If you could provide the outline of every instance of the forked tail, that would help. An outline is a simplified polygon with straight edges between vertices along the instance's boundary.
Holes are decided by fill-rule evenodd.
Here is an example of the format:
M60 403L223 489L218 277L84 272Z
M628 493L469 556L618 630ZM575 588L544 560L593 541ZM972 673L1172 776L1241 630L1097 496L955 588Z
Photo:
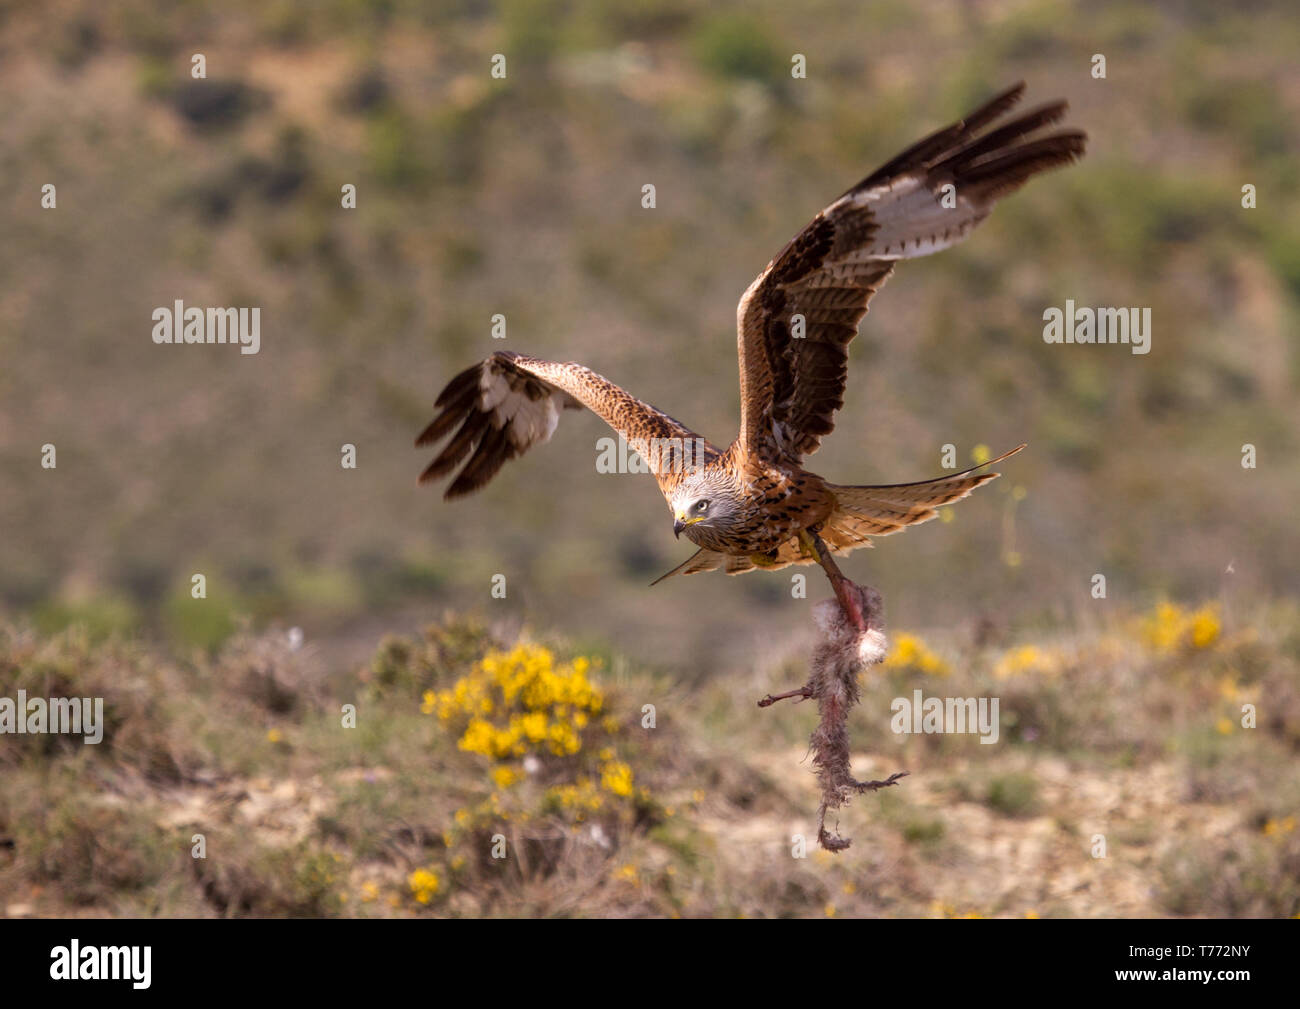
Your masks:
M930 520L937 515L937 508L963 498L976 488L996 478L998 473L975 473L975 471L1003 460L1025 448L1023 444L998 457L959 473L930 480L903 484L872 486L851 486L827 485L838 501L835 510L826 522L820 535L836 554L867 545L870 537L888 535L909 526Z

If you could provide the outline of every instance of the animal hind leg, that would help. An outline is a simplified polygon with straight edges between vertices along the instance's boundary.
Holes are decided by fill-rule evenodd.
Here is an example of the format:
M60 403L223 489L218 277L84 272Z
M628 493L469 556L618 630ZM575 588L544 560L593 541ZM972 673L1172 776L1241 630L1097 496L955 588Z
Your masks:
M808 529L800 533L801 541L805 547L812 550L825 570L841 608L860 635L865 635L869 628L855 585L841 573L825 543L815 531ZM776 695L768 694L757 702L759 707L768 707L781 700L795 698L799 701L815 696L811 683Z
M860 634L866 634L869 627L856 592L852 591L853 583L844 576L836 564L830 551L815 529L806 529L801 534L811 546L825 572L844 613Z
M792 698L797 698L796 702L815 696L811 684L806 684L799 688L776 695L768 694L757 702L759 707L768 707L781 700Z

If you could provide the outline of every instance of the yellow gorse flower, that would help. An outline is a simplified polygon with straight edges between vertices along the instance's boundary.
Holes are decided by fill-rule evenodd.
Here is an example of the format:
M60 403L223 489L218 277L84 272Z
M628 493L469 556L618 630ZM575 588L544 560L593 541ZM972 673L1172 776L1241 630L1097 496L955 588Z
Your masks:
M1006 679L1025 674L1055 674L1060 672L1064 663L1063 658L1058 652L1041 648L1034 645L1024 645L1010 649L1000 657L993 669L994 676L999 679Z
M556 815L573 828L592 817L622 817L630 807L651 802L650 791L637 785L632 767L619 758L607 738L620 728L619 720L607 712L605 695L587 676L599 664L581 655L564 664L542 645L521 644L511 649L490 652L448 688L424 693L420 707L449 730L461 751L481 755L491 762L486 772L494 790L488 798L458 810L444 840L451 849L463 835L500 821L525 822L540 816ZM535 779L528 763L547 753L553 757L578 759L563 762L551 760ZM522 783L547 782L541 794Z
M458 748L499 760L544 751L563 756L578 753L582 744L581 734L592 718L603 710L604 694L586 677L592 662L581 656L566 666L557 663L551 650L535 644L521 644L509 651L494 651L485 656L470 673L445 690L425 692L420 711L434 715L445 724L464 724Z
M600 809L605 802L590 777L582 776L576 783L553 786L546 791L546 804L560 810L577 813L580 820L583 813Z
M412 872L408 878L408 884L415 900L419 903L427 905L438 892L441 884L437 875L430 870L421 868Z
M635 884L640 883L638 867L630 862L621 866L615 870L614 875L615 879Z
M1204 607L1193 614L1191 618L1191 625L1190 638L1192 646L1197 649L1208 648L1219 638L1221 627L1217 614L1212 607Z
M612 761L601 766L601 786L612 794L622 797L627 797L633 795L633 773L630 765L621 761Z
M951 670L947 663L929 648L918 635L907 633L901 633L895 636L893 648L882 664L891 669L917 671L930 675L947 676Z
M1163 601L1143 622L1143 637L1154 650L1167 653L1177 652L1190 647L1199 650L1209 648L1219 639L1222 629L1217 606L1209 604L1194 611L1189 611L1173 603Z

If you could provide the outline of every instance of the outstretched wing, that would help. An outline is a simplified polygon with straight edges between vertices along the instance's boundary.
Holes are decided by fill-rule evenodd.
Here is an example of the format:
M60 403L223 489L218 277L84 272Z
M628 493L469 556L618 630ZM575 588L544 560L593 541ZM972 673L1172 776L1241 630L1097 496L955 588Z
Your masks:
M689 467L703 465L718 455L718 450L678 422L581 365L546 361L509 352L499 352L454 377L439 395L435 405L440 411L415 441L417 446L433 445L455 431L447 445L419 477L420 484L443 477L465 462L443 497L450 499L469 494L486 484L507 461L550 439L563 409L591 408L643 456L662 488L669 486Z
M921 140L859 183L824 210L771 261L742 297L737 310L742 412L739 448L769 460L794 463L818 449L822 437L834 429L834 414L843 404L848 349L872 296L890 275L897 260L930 254L957 243L990 213L997 199L1014 191L1035 174L1073 161L1083 153L1087 136L1080 130L1062 130L1032 138L1037 130L1062 118L1068 105L1062 100L1043 105L981 135L982 130L1004 115L1023 96L1023 81L954 124Z

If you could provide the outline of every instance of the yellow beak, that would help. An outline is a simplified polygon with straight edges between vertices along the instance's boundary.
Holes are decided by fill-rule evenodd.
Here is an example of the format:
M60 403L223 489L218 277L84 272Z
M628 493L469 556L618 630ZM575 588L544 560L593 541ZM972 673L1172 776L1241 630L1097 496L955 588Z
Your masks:
M675 515L675 519L673 528L675 537L679 538L682 531L687 527L698 523L703 520L702 516L687 518L680 513Z

